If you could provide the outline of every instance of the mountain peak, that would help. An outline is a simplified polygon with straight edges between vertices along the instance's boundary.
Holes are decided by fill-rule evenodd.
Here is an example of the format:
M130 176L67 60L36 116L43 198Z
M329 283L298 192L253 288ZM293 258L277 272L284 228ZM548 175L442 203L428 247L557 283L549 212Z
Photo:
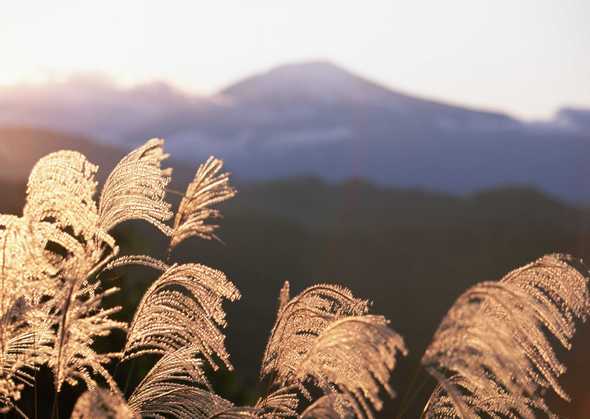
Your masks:
M307 102L336 103L359 102L364 103L394 95L396 93L354 74L343 68L329 61L320 60L282 65L244 79L224 89L221 94L243 102L266 102L289 101L293 103L302 101Z
M284 64L273 68L266 72L267 75L294 77L300 76L311 77L341 76L356 77L344 68L328 60L317 60L315 61L309 61Z

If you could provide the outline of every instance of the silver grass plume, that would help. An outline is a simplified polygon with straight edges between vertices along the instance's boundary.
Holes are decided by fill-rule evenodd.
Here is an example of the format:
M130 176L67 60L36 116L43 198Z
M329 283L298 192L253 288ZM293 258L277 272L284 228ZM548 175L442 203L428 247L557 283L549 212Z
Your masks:
M195 357L200 351L199 346L187 346L174 351L166 353L147 374L133 392L128 401L128 406L133 413L142 417L172 417L180 419L206 419L214 416L217 412L226 410L233 406L230 402L214 394L208 381L202 369L202 360Z
M219 357L228 368L232 369L224 343L225 336L218 328L226 326L225 315L222 305L224 299L234 301L240 298L239 291L225 276L222 272L197 264L172 265L151 285L142 298L129 329L123 359L133 358L146 353L165 354L189 345L197 345L202 355L206 358L213 368L218 368L213 356Z
M94 263L104 256L104 251L111 251L115 247L114 240L107 232L99 227L99 218L94 196L97 184L95 177L98 167L87 160L82 154L72 151L58 151L41 158L34 167L28 179L26 202L23 211L23 217L33 223L41 223L45 225L46 233L51 233L46 241L52 242L64 248L66 255L53 252L48 255L54 263L75 264L81 259L92 259ZM60 269L65 266L55 266Z
M352 395L345 393L330 393L317 399L304 410L299 417L302 419L341 419L346 418L351 419L356 417L360 418L364 417L364 413L356 400Z
M71 332L63 327L73 325L68 309L75 306L68 301L68 290L73 291L77 288L87 287L87 273L91 273L93 266L100 265L100 259L113 250L114 240L105 232L99 229L96 205L92 199L97 185L94 177L97 167L86 160L84 156L76 152L60 151L40 159L31 172L27 187L27 198L21 221L5 216L4 221L11 221L11 226L26 225L28 230L24 242L29 241L29 248L36 248L33 264L21 259L14 253L10 255L11 263L26 266L6 275L29 288L11 287L21 295L22 306L27 306L17 317L34 326L33 335L34 347L43 347L43 341L37 341L36 336L44 336L44 341L50 340L53 345L45 354L44 360L56 371L56 387L60 388L64 378L74 379L64 374L68 363L63 356L72 350L85 360L78 359L77 363L96 364L96 359L84 343L91 343L94 331L104 334L99 324L92 329L79 328ZM10 244L5 241L11 252L19 250L19 244L13 240ZM83 339L69 339L74 332L80 335L85 332L90 334ZM87 299L91 300L96 297L91 292ZM75 374L86 374L87 370L83 369ZM57 245L56 249L50 250L49 244ZM20 349L26 347L25 342L20 342ZM67 346L75 341L79 345ZM88 267L88 272L83 272L83 267ZM53 332L57 328L57 337Z
M287 386L281 388L258 400L254 407L258 410L258 415L263 418L285 418L295 416L297 415L297 408L299 403L299 399L297 393L297 386Z
M357 417L373 417L371 407L378 410L383 406L378 393L381 386L393 397L393 392L388 383L398 351L405 356L407 352L402 338L388 327L388 321L381 316L368 315L368 302L355 298L349 290L340 286L323 284L310 287L289 301L289 286L286 282L280 294L278 314L262 361L261 376L269 376L273 386L297 385L303 396L309 397L304 385L311 384L326 394L342 394L352 396L355 402L349 406L357 406L354 411Z
M90 241L95 236L97 229L98 217L96 205L93 198L97 184L95 177L98 167L90 162L80 153L73 151L59 151L50 154L40 159L33 168L29 177L27 188L27 199L23 212L23 216L32 221L50 221L59 228L64 229L68 227L72 228L74 236L80 236L86 241Z
M558 378L566 369L557 358L547 332L566 349L570 349L575 330L575 319L586 320L590 311L587 271L569 256L554 254L545 256L530 264L511 272L498 282L485 282L471 288L458 299L442 322L424 356L422 362L439 384L432 395L424 411L424 417L477 417L483 415L498 417L534 418L540 412L553 416L543 398L547 389L552 389L563 399L568 400L568 396L558 383Z
M259 400L254 407L239 407L215 394L202 369L202 360L198 358L199 348L194 346L188 346L163 356L146 375L126 402L118 391L108 392L102 389L89 390L77 401L72 418L112 418L127 419L143 417L171 417L181 419L232 419L236 418L265 419L295 417L298 399L292 388L287 387Z
M153 139L127 155L115 168L106 181L98 205L94 201L97 168L78 152L60 151L42 158L34 167L27 186L27 198L22 217L0 215L0 237L2 244L0 315L0 409L6 411L12 408L23 414L14 403L20 396L23 384L32 384L34 377L29 373L39 365L46 364L53 369L56 389L60 390L65 381L74 386L83 381L90 390L80 401L81 405L115 404L116 384L104 365L122 353L99 354L93 349L95 338L109 335L113 329L125 329L127 324L110 319L121 307L103 309L103 299L116 292L117 288L103 290L98 275L105 267L111 268L131 263L142 264L165 272L151 297L162 299L171 292L177 302L168 305L172 312L179 308L189 310L184 314L202 316L191 325L200 328L182 336L196 339L198 351L213 364L213 353L229 366L229 357L223 345L224 335L218 330L226 324L220 302L225 298L232 300L239 297L237 290L221 273L198 265L170 266L149 256L128 256L115 259L119 249L109 231L121 222L133 219L141 219L153 224L167 235L172 235L173 229L163 223L172 216L169 204L164 201L165 188L170 180L171 169L160 169L161 161L167 157L162 148L163 140ZM202 237L213 236L214 226L205 225L205 219L219 216L218 212L208 207L229 198L235 191L228 185L228 174L218 174L222 163L211 158L199 171L187 191L191 196L184 202L176 229L176 240L194 233ZM164 357L187 340L165 341L173 332L157 347L165 349ZM96 375L108 384L113 394L97 389ZM215 412L232 407L231 402L216 403ZM90 418L99 415L98 410L90 412ZM156 340L153 329L148 334Z
M334 321L350 316L364 315L368 310L368 301L355 298L349 290L341 286L328 284L320 284L307 288L297 296L289 300L289 283L286 281L280 296L280 303L276 321L267 344L263 358L261 369L261 377L272 376L272 381L281 386L295 379L295 372L320 333Z
M53 267L44 258L44 250L40 243L44 243L44 234L26 219L9 215L0 215L0 244L1 248L0 259L0 412L6 412L12 408L17 409L14 402L20 399L20 393L25 385L34 385L34 377L30 374L49 359L54 338L48 306L39 302L42 297L50 294L54 284L49 275L54 273Z
M120 357L120 353L98 353L92 348L96 338L107 336L115 329L125 330L128 324L113 320L109 317L121 310L120 306L105 309L101 307L103 299L119 290L115 286L104 291L98 290L99 282L89 283L85 281L75 281L68 285L63 292L63 305L61 309L56 341L49 365L54 369L56 388L60 391L64 381L73 386L77 385L81 379L88 388L94 388L97 384L93 376L98 373L112 389L116 388L116 384L108 371L104 367L111 359Z
M47 303L50 307L50 314L57 332L48 365L53 368L56 388L60 392L64 380L75 386L81 379L90 387L97 385L91 373L101 375L112 387L115 383L103 366L117 354L98 354L91 348L96 336L107 336L113 328L125 328L125 324L111 320L109 316L121 308L105 310L100 307L102 298L115 292L116 288L100 291L100 281L93 281L93 276L117 251L113 238L101 227L97 208L93 198L96 188L95 174L97 167L87 161L83 155L69 151L60 151L49 155L39 161L30 175L27 190L27 200L22 217L43 227L48 236L41 244L54 243L62 250L51 251L47 247L44 257L55 266L55 291Z
M327 394L335 389L351 394L358 400L367 416L371 418L371 412L366 400L377 410L382 409L382 402L379 396L380 388L384 388L392 399L395 395L389 384L390 375L396 364L396 356L398 352L405 356L407 352L403 338L388 327L389 322L382 316L372 315L346 317L334 322L321 332L296 370L296 376L302 383L309 379Z
M32 222L23 217L0 214L0 245L2 250L0 256L0 262L3 286L1 297L6 307L7 302L12 303L18 299L24 299L28 304L37 306L42 297L46 297L54 295L57 280L55 278L58 270L47 256L46 245L57 236L53 225L43 222ZM82 249L75 240L71 242L59 240L65 248L74 252Z
M242 418L263 419L270 419L291 418L297 416L297 409L299 402L299 398L297 392L297 386L286 386L279 389L265 397L261 397L254 406L229 406L216 412L210 419L238 419Z
M74 407L71 415L71 419L140 419L140 416L133 413L122 396L118 391L110 391L100 388L94 388L96 389L88 390L79 397Z
M171 267L159 259L146 255L126 255L114 259L108 263L105 267L103 271L111 270L120 267L133 265L140 266L148 267L154 269L158 271L163 272L169 269Z
M216 412L207 419L262 419L263 417L258 415L258 409L251 407L229 407L229 408Z
M161 162L169 156L163 152L163 139L151 139L142 146L131 152L118 163L105 182L99 201L99 226L106 231L127 220L140 219L151 223L167 235L171 235L172 229L163 222L172 217L171 206L164 200L166 187L170 181L171 169L161 169Z
M192 182L188 186L186 192L181 201L174 220L173 229L170 245L171 250L188 237L197 236L204 239L216 238L214 233L218 226L214 224L207 224L208 220L221 217L221 213L212 206L229 199L236 195L236 191L229 183L229 173L221 173L223 161L210 156L207 161L199 167Z

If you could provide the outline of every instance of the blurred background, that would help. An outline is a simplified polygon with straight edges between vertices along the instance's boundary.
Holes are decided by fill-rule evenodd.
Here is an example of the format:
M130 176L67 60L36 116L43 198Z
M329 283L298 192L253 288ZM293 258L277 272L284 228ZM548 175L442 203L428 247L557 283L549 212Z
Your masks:
M183 190L199 163L212 154L224 160L240 193L225 206L219 242L188 241L175 251L176 260L197 261L224 270L242 291L243 300L228 306L228 343L236 371L215 374L215 389L234 402L247 403L257 398L258 368L275 315L278 292L286 279L295 293L316 282L338 282L374 302L372 311L386 315L411 349L392 377L399 399L387 402L381 417L393 417L439 321L461 292L476 282L494 279L549 252L567 252L586 259L590 256L590 74L590 3L582 0L402 2L270 1L165 2L131 1L80 2L62 0L51 2L11 2L0 10L0 208L5 212L20 213L28 174L37 158L57 149L79 149L100 166L102 179L125 152L152 137L165 137L175 175L171 189ZM560 354L569 368L562 382L574 402L550 401L555 410L569 418L586 418L590 409L590 328L582 326L572 352ZM131 223L117 230L124 252L162 255L164 243L150 227ZM124 318L130 318L143 291L154 278L152 273L138 269L119 273L113 279L123 290L111 303L125 303ZM417 417L434 384L421 373L404 417ZM119 374L121 386L138 381L147 364ZM115 350L123 337L115 336L100 344ZM41 410L51 396L41 394Z

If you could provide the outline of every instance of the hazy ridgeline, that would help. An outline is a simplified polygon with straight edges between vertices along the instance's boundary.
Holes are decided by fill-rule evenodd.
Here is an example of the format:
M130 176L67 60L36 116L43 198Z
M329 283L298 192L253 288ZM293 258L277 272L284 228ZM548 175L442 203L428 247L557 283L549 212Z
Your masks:
M167 149L172 157L190 166L212 154L224 159L228 169L241 178L265 180L313 173L325 179L340 181L357 176L385 186L422 186L452 193L465 193L500 184L522 183L532 185L570 202L583 202L590 197L586 156L590 154L590 110L582 108L562 108L548 120L527 122L501 111L490 111L404 93L379 84L331 63L319 61L279 66L267 72L244 78L208 97L178 90L167 84L155 82L127 89L89 78L26 88L0 89L0 122L3 126L21 125L83 135L96 143L91 152L83 151L100 162L98 147L116 146L125 149L139 145L146 137L161 136L167 140ZM3 133L9 139L20 134ZM13 167L14 156L7 163Z
M415 377L421 357L443 317L460 294L477 282L500 279L508 271L554 251L565 252L587 259L590 222L590 214L586 209L567 206L533 189L514 187L500 188L462 197L420 190L378 188L360 180L331 185L314 178L300 178L255 184L237 184L238 196L222 206L225 217L217 234L223 242L194 240L181 243L174 252L175 259L181 262L199 262L225 272L240 289L242 300L224 306L227 312L227 344L235 371L221 370L208 375L219 395L239 404L252 404L264 389L258 385L258 373L264 348L275 318L278 296L284 280L290 280L294 294L315 283L339 283L353 290L355 295L374 301L371 312L380 313L392 321L391 327L404 337L410 355L401 359L393 372L392 386L398 393L396 400L385 399L385 407L378 417L391 417L398 412L401 400L407 409L403 417L418 417L432 391L435 382L424 371ZM588 408L587 383L590 331L583 325L575 338L573 352L557 354L571 370L559 380L572 399L572 404L550 399L549 404L553 411L572 417L583 417ZM111 297L112 304L121 304L124 310L114 317L129 321L145 291L158 275L144 268L131 268L104 275L104 288L117 284L122 290ZM165 255L168 242L154 227L135 222L118 225L113 232L123 254ZM135 363L133 368L122 366L115 376L122 391L130 392L154 363L149 361ZM24 197L24 184L11 181L4 184L3 211L20 213ZM125 339L122 333L98 341L99 352L119 351ZM37 393L40 413L50 408L53 396L50 391ZM60 407L65 415L82 389L64 394ZM22 398L30 415L33 392L26 388ZM51 377L43 368L37 382L51 387ZM412 381L416 396L408 400L405 394Z

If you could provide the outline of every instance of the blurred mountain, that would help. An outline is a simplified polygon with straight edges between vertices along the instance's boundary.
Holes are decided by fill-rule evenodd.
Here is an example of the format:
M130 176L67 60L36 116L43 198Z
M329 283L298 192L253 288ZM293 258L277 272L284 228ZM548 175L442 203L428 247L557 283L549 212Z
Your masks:
M571 201L590 200L590 170L585 157L590 155L590 110L563 107L550 121L523 122L504 113L477 110L421 98L389 89L327 62L309 62L281 66L238 82L211 96L205 97L187 94L163 83L154 83L123 90L104 79L80 78L54 85L5 88L0 91L0 124L21 124L80 134L104 143L127 147L137 145L149 137L162 136L168 140L167 146L172 155L193 164L213 153L224 158L232 171L241 179L266 179L299 175L316 175L331 182L360 176L382 185L424 187L458 194L505 184L530 185Z
M221 94L230 98L237 104L246 107L257 106L268 112L279 112L282 120L286 117L310 117L314 112L334 110L348 111L365 109L363 113L370 111L387 111L390 117L405 125L418 119L421 123L448 128L460 126L473 129L504 129L518 127L518 121L499 113L481 112L414 97L391 90L349 72L329 62L310 62L302 64L294 64L281 66L264 73L250 77L223 90ZM337 120L344 121L344 117Z
M27 127L7 126L0 128L0 179L9 182L20 183L27 178L32 168L38 159L54 151L65 149L79 151L88 157L90 161L101 166L112 167L124 155L124 151L119 148L94 142L84 137L80 136L42 129L35 129Z
M564 127L575 131L586 132L586 133L590 132L590 109L576 108L570 108L566 107L559 110L554 121L559 125Z
M129 151L121 146L93 141L83 136L38 128L14 126L0 127L0 185L3 189L5 198L4 207L9 209L11 213L20 212L25 194L26 181L33 167L40 158L58 150L74 150L83 154L93 163L99 166L96 177L99 182L103 182L117 163ZM170 187L175 188L184 188L193 177L199 162L195 162L191 166L187 162L172 158L165 161L164 166L173 168L173 178Z

